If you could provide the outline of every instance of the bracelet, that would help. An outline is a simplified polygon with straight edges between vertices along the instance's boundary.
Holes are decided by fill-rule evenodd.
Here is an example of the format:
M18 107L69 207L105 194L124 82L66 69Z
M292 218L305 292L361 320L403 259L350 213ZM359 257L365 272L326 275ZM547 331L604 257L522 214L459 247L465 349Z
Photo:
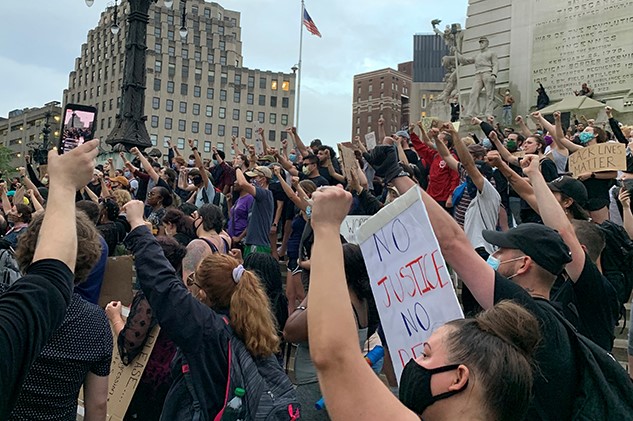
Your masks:
M308 308L305 306L299 306L295 308L295 311L304 311Z

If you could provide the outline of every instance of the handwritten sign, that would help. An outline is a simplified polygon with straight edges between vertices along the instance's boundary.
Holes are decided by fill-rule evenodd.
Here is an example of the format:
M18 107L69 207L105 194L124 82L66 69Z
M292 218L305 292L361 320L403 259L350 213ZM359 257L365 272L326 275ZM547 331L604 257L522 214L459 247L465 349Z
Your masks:
M344 169L344 174L347 180L351 180L351 174L350 174L354 167L358 165L358 163L350 142L344 143L338 143L339 154L342 160L343 165Z
M423 351L423 345L435 329L452 320L463 318L463 314L454 291L448 271L432 228L418 188L414 187L361 225L356 233L368 271L372 290L377 306L398 381L405 365L413 358L419 357Z
M626 170L626 145L619 143L609 142L594 145L580 149L570 155L568 163L570 172L576 177L582 174L604 171Z
M367 150L369 151L375 148L377 143L376 135L374 131L369 133L365 134L365 142Z
M371 216L347 216L343 221L340 228L340 233L349 243L358 244L356 233L359 227L368 220Z

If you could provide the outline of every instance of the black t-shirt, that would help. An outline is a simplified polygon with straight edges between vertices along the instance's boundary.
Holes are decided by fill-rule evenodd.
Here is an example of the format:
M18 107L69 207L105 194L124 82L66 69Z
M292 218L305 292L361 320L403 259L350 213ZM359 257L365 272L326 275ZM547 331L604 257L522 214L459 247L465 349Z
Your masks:
M564 317L573 324L581 334L585 336L610 353L613 346L614 337L613 332L618 319L619 307L615 291L609 282L600 272L594 263L586 256L584 266L580 276L575 283L568 279L560 286L551 300L560 303Z
M299 176L301 180L309 180L313 182L316 186L317 188L323 186L328 186L330 185L329 180L320 175L316 176L317 177L310 178L302 173L300 171Z
M545 300L531 297L525 290L516 284L496 273L495 278L494 303L509 299L521 305L529 311L538 319L541 331L542 340L534 356L537 367L534 375L533 398L528 411L527 420L567 420L571 418L572 408L577 380L576 360L567 331L553 312L557 311Z

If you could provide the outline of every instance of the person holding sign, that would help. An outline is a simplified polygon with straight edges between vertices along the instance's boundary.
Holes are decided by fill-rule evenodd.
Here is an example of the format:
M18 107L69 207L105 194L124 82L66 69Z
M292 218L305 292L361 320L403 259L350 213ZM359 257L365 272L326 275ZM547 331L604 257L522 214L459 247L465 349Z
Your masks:
M312 360L318 371L320 385L331 420L404 420L475 419L498 420L521 419L528 408L532 382L531 354L540 340L538 322L528 311L511 302L504 302L483 313L475 319L457 320L438 328L424 345L423 354L406 365L400 380L400 403L373 372L359 351L355 333L356 325L346 285L343 252L339 237L340 224L346 216L352 201L350 194L336 187L320 188L313 196L312 221L315 233L310 288L310 315L308 319L309 339ZM393 180L393 173L378 165L377 171L384 177ZM395 165L395 149L387 146L377 146L392 150Z
M610 218L608 208L610 201L609 190L617 176L617 171L612 171L608 170L576 174L574 174L576 178L583 182L588 192L588 200L584 207L588 210L593 221L599 224ZM556 131L553 138L558 146L568 149L570 154L573 154L580 151L584 148L599 144L605 143L607 140L606 132L602 129L594 126L587 126L579 135L581 146L569 140ZM534 112L531 116L543 124L544 118L539 112ZM571 161L572 156L568 157Z

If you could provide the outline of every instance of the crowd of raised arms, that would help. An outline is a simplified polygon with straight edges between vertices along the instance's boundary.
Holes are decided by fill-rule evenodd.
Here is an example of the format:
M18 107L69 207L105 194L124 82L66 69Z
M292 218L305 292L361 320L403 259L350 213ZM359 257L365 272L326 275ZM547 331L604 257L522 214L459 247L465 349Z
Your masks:
M192 139L184 149L169 145L167 156L151 156L134 147L95 166L99 140L90 141L62 155L51 150L46 167L35 168L28 157L18 176L1 181L0 376L0 420L76 420L80 388L83 420L105 420L110 406L108 384L113 353L127 366L138 363L145 367L127 409L124 420L450 420L506 420L633 419L633 335L628 336L629 374L611 356L617 326L624 324L633 283L633 216L630 203L633 190L633 129L617 122L607 106L605 123L581 118L564 127L559 112L547 119L537 111L504 128L492 118L472 120L473 132L461 137L450 122L413 123L395 133L386 133L383 119L376 124L378 145L371 149L358 137L340 147L352 149L355 159L347 163L317 138L305 144L295 128L288 128L279 148L268 145L260 128L254 143L233 137L230 152L217 149L201 152ZM396 377L361 247L341 236L341 225L348 216L372 216L412 189L419 189L433 231L452 276L465 317L437 327L419 352ZM627 170L570 174L568 163L570 154L606 141L626 144ZM112 301L99 306L99 298L112 261L133 255L135 277L127 286L134 294L131 302ZM379 343L385 350L378 363L369 366L364 356ZM145 352L150 335L154 344L148 357Z

